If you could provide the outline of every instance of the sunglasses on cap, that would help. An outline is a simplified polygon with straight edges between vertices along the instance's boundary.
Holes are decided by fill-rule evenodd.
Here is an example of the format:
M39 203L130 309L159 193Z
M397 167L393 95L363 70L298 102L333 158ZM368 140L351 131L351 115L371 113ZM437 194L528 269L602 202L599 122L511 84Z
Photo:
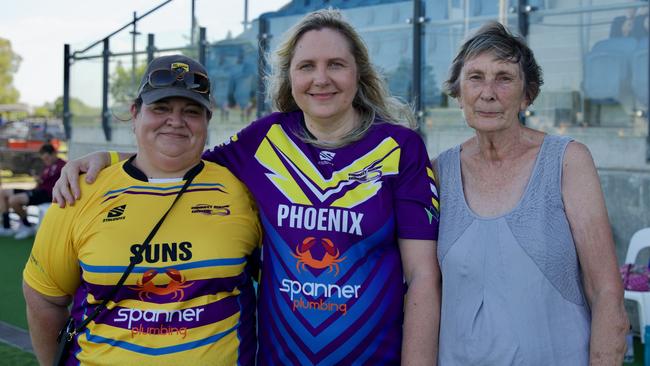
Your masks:
M205 94L210 92L210 81L207 75L199 72L187 71L183 68L179 67L174 69L157 69L150 72L147 79L147 83L142 88L141 93L148 84L152 88L163 88L172 86L176 86L184 84L186 89L199 93Z

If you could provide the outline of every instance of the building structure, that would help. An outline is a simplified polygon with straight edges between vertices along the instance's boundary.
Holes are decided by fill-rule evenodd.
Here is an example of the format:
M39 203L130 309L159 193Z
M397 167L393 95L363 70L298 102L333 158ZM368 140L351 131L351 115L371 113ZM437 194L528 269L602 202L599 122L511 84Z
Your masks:
M556 134L569 135L586 144L592 152L600 175L613 228L619 261L623 260L628 241L636 230L650 226L650 141L648 129L648 2L623 0L294 0L275 12L267 13L253 21L250 28L235 37L206 45L205 62L215 87L214 93L218 108L211 123L210 146L223 141L254 118L256 107L261 113L270 108L264 104L262 77L265 73L262 52L274 50L284 32L307 12L324 7L339 8L363 36L374 62L384 74L393 93L411 101L419 94L420 129L432 157L472 135L455 101L445 96L443 84L456 49L471 32L488 20L499 20L516 32L524 32L544 72L545 83L537 100L529 109L524 122L532 127ZM69 154L74 157L103 146L127 150L134 144L130 129L125 123L114 122L113 139L107 143L97 131L98 125L77 124L72 116L73 131ZM416 25L420 27L421 41L413 38ZM419 75L419 83L414 83L414 75ZM419 54L421 59L414 59L414 54Z

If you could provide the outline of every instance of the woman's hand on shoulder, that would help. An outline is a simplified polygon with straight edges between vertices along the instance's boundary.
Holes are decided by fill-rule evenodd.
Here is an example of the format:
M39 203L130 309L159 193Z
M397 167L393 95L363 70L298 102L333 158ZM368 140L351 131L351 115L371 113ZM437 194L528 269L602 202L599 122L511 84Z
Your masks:
M81 192L80 193L79 177L80 173L86 173L85 178L86 183L92 184L101 170L110 165L110 158L107 152L94 152L77 159L72 160L67 162L61 171L61 175L54 185L52 193L52 200L63 209L67 204L72 205L80 198Z

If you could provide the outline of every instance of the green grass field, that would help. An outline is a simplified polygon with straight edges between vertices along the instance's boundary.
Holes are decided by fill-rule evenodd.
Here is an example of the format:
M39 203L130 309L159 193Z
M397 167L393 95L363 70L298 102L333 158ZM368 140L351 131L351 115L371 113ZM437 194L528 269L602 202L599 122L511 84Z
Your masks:
M0 283L4 285L0 287L0 320L27 330L27 324L25 314L25 305L22 293L22 270L31 250L33 238L22 240L16 240L12 238L0 238ZM0 342L0 366L7 365L38 365L35 358L32 354L23 351ZM637 338L635 341L635 363L627 363L624 365L643 365L643 346Z
M22 270L30 252L33 240L33 238L22 240L15 240L12 238L0 238L0 284L0 300L0 321L8 323L23 329L27 329L27 324L25 314L25 305L22 293ZM17 348L12 347L0 342L0 365L38 365L34 356Z
M22 351L16 348L12 347L0 342L0 365L15 366L15 365L26 366L38 365L38 364L34 356L30 353Z
M0 283L3 284L0 288L0 320L24 329L28 328L25 316L25 305L22 293L22 270L31 250L33 238L22 240L15 240L12 238L0 238Z

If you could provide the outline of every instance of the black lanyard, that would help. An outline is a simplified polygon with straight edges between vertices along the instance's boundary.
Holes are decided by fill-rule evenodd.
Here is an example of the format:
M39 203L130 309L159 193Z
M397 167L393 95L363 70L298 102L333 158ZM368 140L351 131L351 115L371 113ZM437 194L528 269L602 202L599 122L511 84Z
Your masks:
M140 247L140 251L131 258L129 265L126 269L117 283L112 289L110 293L105 297L101 304L97 306L92 314L85 319L79 326L67 331L65 335L70 342L74 336L80 332L105 309L108 302L115 297L117 293L121 288L129 275L132 271L136 264L137 258L141 258L141 256L149 245L151 241L175 204L187 189L201 169L193 169L191 175L187 177L185 183L176 196L174 200L163 216L159 220Z

